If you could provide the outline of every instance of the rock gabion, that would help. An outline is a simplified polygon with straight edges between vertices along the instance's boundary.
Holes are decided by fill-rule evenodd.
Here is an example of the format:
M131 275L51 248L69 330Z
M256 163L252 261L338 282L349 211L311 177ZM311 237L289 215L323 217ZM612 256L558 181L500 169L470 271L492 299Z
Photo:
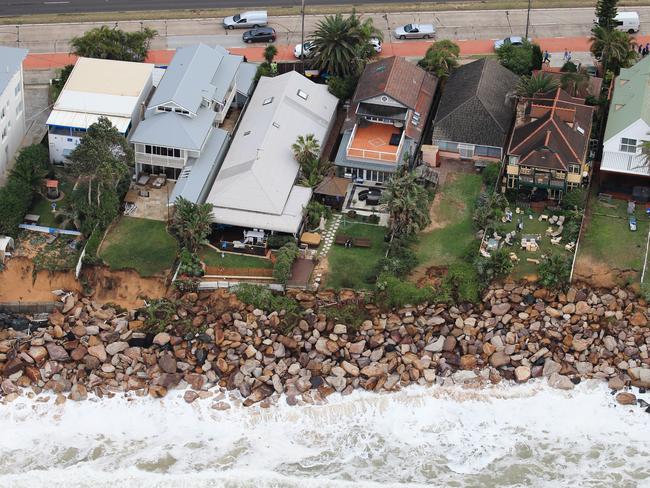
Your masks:
M650 387L648 304L625 289L597 290L575 287L562 294L528 285L510 284L490 287L479 305L425 304L387 312L365 303L353 291L309 293L293 292L304 311L288 325L282 311L263 311L244 304L226 291L175 296L173 316L164 324L138 310L124 311L98 304L88 298L68 298L63 308L50 314L48 323L35 330L13 329L9 320L0 324L0 398L8 402L20 395L56 395L57 402L86 400L91 394L101 397L129 392L141 396L163 397L174 388L185 389L183 396L188 403L207 397L215 399L214 408L229 408L223 400L223 390L238 390L245 405L268 404L282 394L289 404L322 402L331 393L348 394L357 388L376 392L397 390L411 384L460 384L472 388L508 380L520 383L543 377L552 388L571 389L582 379L602 379L614 390ZM358 324L331 321L320 310L343 303L359 307L367 318ZM634 403L628 394L617 397L620 404Z

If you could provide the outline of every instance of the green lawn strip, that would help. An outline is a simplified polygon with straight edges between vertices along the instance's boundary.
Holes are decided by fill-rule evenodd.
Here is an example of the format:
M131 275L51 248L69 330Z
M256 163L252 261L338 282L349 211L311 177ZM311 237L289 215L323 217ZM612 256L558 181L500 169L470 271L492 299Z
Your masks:
M385 227L367 224L349 222L344 220L339 227L337 235L345 235L355 238L370 238L372 243L370 248L362 248L358 247L346 248L341 245L333 244L328 254L328 272L326 278L326 287L337 288L373 289L374 285L371 278L377 262L385 255L386 249L384 238L386 231Z
M52 212L51 202L42 196L39 195L35 197L29 212L31 214L39 215L40 217L38 224L39 225L47 227L58 227L59 224L55 221L56 214ZM57 209L60 204L60 202L57 202Z
M128 217L121 217L118 223L112 227L100 251L101 258L113 269L133 268L142 276L152 276L163 272L172 266L178 250L176 241L167 231L164 222L152 220Z
M650 222L644 211L644 207L637 207L635 214L637 221L637 232L629 231L627 208L627 202L613 199L611 203L601 202L594 198L590 203L590 216L579 245L579 253L587 255L594 261L606 263L609 267L621 270L633 269L640 272L642 268Z
M234 268L255 268L272 269L274 264L268 259L237 254L222 253L207 246L204 246L199 252L199 256L206 265L211 267Z
M476 200L481 190L482 182L480 175L470 174L459 174L451 181L443 184L436 198L441 199L438 209L438 219L448 223L442 228L420 234L416 250L420 263L426 267L435 266L446 266L454 262L460 257L474 237L475 232L472 223L472 214Z

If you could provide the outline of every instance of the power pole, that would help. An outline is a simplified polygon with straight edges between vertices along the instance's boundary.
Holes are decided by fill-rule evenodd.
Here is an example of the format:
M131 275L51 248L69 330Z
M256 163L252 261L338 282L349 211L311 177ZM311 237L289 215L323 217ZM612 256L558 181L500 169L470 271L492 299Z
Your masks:
M305 0L301 0L301 41L300 54L301 66L302 74L305 75L304 56L304 31L305 9Z
M529 31L530 15L531 5L531 1L533 0L528 0L527 15L526 24L525 37L526 41L528 39Z

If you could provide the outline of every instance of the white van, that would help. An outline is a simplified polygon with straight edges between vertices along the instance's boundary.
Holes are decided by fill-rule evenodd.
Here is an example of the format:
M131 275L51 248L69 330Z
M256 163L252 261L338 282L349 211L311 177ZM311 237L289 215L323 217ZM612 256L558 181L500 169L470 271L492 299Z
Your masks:
M637 12L619 12L614 19L616 23L616 29L622 31L630 33L630 34L638 32L640 28L640 21L639 16Z
M266 26L268 22L268 18L267 11L247 11L233 16L225 17L223 21L223 24L226 29L243 28L253 28Z

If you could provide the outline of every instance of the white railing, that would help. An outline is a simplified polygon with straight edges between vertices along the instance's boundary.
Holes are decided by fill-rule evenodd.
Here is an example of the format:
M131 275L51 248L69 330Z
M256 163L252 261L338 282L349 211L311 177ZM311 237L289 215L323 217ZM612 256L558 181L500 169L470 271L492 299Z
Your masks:
M399 156L401 153L405 138L405 131L402 132L401 139L396 152L390 152L367 149L357 148L352 147L357 126L355 125L346 149L346 156L350 159L362 159L373 160L383 162L389 162L393 163L398 161Z
M225 119L227 114L233 100L236 94L236 87L233 87L225 102L222 110L217 112L217 116L216 118L220 125Z
M145 164L177 168L183 168L186 163L186 159L167 156L157 155L139 152L135 152L135 162L141 164Z
M650 175L649 166L644 161L642 156L638 154L609 151L604 151L603 153L601 165L601 170L628 173L646 176Z

